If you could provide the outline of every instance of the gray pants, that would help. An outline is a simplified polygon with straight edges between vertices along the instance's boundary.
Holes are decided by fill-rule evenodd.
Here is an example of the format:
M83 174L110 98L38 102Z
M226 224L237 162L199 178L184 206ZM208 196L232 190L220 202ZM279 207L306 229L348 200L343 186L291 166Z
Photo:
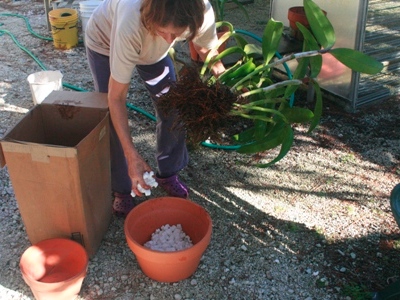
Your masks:
M164 177L168 177L176 174L188 164L188 155L185 140L185 132L182 130L176 130L171 128L177 115L171 114L167 116L158 110L155 103L159 94L172 83L176 81L174 66L170 57L167 56L157 63L152 65L137 65L136 67L139 75L150 93L156 113L157 122L156 129L156 158L159 176ZM110 148L111 152L111 171L112 191L128 195L131 191L131 181L128 175L128 170L124 154L118 137L111 122L110 138L111 142ZM110 75L109 57L100 54L86 48L89 66L94 80L95 91L107 93ZM170 72L156 84L148 84L147 82L157 77L163 73L166 67Z

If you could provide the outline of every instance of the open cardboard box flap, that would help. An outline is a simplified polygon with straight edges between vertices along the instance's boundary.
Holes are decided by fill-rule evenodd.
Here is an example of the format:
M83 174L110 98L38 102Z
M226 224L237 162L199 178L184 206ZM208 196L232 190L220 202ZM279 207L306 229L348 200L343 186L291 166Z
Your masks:
M107 93L90 92L83 92L61 91L53 91L45 98L41 104L50 104L65 105L69 105L83 107L99 108L100 109L105 108L103 109L108 109Z
M108 93L88 92L62 91L53 91L46 97L40 105L60 105L82 107L94 108L103 109L108 109L107 94ZM8 130L4 136L0 141L0 167L2 168L6 165L6 161L3 152L2 141L6 141L9 133L17 126L19 126L19 122L16 125ZM32 110L36 107L34 107L26 114L32 114ZM20 144L26 144L21 141ZM19 141L13 140L14 143Z

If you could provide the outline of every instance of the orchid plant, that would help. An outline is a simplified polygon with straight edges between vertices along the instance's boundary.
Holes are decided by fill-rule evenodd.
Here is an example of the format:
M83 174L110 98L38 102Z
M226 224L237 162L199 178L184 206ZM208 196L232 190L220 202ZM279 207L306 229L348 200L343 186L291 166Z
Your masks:
M235 122L239 119L245 121L247 127L232 135L232 149L243 154L257 154L279 148L278 154L269 161L255 164L259 167L268 167L285 157L293 145L295 124L307 125L309 134L318 126L322 114L323 104L322 92L317 79L322 67L322 56L328 53L343 64L356 72L375 74L382 70L383 64L371 57L353 49L334 47L336 39L333 26L320 8L311 0L303 0L306 15L310 25L310 30L298 22L297 24L304 38L301 52L289 54L282 57L277 54L284 28L283 23L272 19L268 21L259 44L249 43L240 32L236 32L231 23L224 21L218 22L216 26L225 26L230 29L220 37L217 47L229 40L234 42L214 58L211 51L201 68L180 77L176 85L171 87L170 91L158 100L158 104L166 113L174 111L179 117L176 126L185 127L189 141L196 143L218 136L220 129L226 129L233 117ZM311 109L294 102L293 94L302 86L312 86L315 92ZM279 65L284 65L291 60L297 61L297 65L293 73L288 74L288 79L281 81L274 80L272 71ZM216 78L208 70L215 62L229 56L234 63Z
M294 138L293 123L308 124L308 132L313 131L319 123L323 108L321 88L318 83L317 77L322 67L322 55L329 53L344 65L357 72L372 74L379 73L383 69L383 64L371 57L353 49L334 47L336 39L333 26L318 5L311 0L304 0L303 3L307 18L310 24L310 30L300 23L296 23L304 37L302 51L279 58L275 57L283 32L283 23L272 19L267 23L262 36L261 46L249 43L241 34L234 31L233 26L228 26L232 29L219 39L219 45L230 39L235 41L234 45L230 47L215 57L207 57L199 75L210 84L218 83L229 87L232 92L238 94L238 100L233 104L229 114L251 120L254 124L249 128L232 136L238 153L251 154L267 151L280 146L279 154L268 163L256 164L260 167L267 167L281 160L291 148ZM312 85L315 91L315 100L313 109L296 106L290 97L299 87L305 85ZM207 76L208 67L217 61L231 55L235 55L240 57L233 66L229 67L224 73L217 78ZM298 64L291 77L283 81L275 82L272 77L272 70L279 65L284 64L290 60L296 60ZM217 26L226 25L229 22L219 22Z

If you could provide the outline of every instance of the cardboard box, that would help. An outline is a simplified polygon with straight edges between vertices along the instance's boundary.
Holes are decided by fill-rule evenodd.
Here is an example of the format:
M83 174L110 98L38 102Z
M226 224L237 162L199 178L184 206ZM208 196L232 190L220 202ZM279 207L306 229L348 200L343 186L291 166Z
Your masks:
M7 164L8 169L20 212L30 241L33 244L45 239L60 237L72 238L82 243L91 257L95 254L111 221L112 211L109 149L109 116L106 94L59 91L53 91L43 102L32 109L10 130L6 134L0 142L0 150L2 165Z

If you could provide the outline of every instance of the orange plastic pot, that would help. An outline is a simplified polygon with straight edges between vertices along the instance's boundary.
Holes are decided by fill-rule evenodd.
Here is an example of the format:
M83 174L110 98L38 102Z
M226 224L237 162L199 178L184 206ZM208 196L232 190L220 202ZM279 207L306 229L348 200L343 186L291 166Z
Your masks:
M78 243L68 239L60 238L56 238L42 241L33 245L26 250L21 257L20 262L20 268L24 281L29 285L36 300L73 300L79 294L83 280L86 275L88 263L88 256L84 248Z
M124 229L127 242L129 247L134 254L143 273L151 279L161 282L176 282L190 277L196 270L203 254L210 242L212 230L212 222L210 216L204 208L194 202L180 198L170 197L162 197L146 201L135 207L128 215L125 220ZM152 235L157 229L166 224L173 225L181 224L183 230L192 240L193 246L183 250L171 252L164 252L152 250L143 246L146 242L150 240Z

